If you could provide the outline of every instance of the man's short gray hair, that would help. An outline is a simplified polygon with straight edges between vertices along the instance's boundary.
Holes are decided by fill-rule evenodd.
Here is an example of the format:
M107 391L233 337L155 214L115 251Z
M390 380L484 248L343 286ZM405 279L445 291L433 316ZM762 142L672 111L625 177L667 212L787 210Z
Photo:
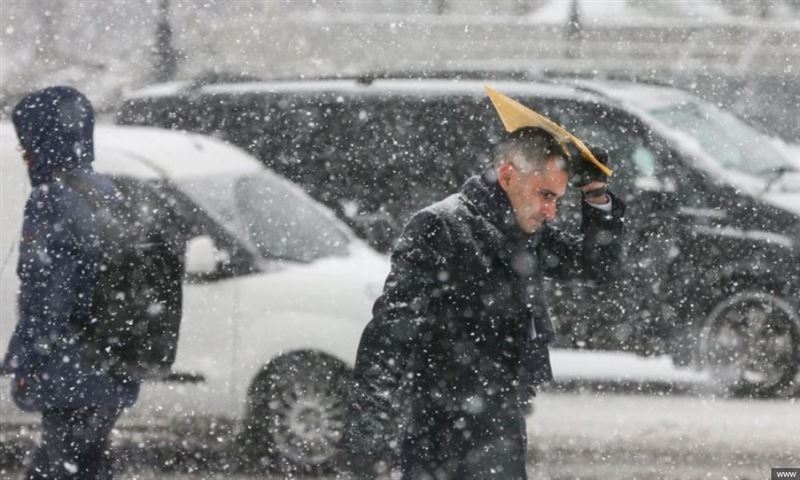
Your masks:
M561 168L569 173L568 166L563 149L551 134L541 128L531 127L527 127L516 130L510 134L496 146L494 158L494 165L496 169L509 162L521 173L527 174L539 170L545 166L546 162L554 157L558 159Z

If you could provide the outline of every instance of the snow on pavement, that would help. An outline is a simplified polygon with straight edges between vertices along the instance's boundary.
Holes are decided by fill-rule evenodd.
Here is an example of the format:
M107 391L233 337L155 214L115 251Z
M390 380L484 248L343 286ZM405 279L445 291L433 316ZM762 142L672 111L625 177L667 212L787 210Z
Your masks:
M676 368L669 356L643 357L628 353L559 349L551 349L551 361L554 375L557 381L576 379L611 380L621 382L652 381L702 384L707 382L708 378L705 374L686 368Z
M644 472L656 478L705 478L709 474L709 478L764 478L769 476L769 467L786 466L800 466L800 406L798 400L753 400L667 395L655 396L593 393L542 393L536 398L534 414L528 419L528 432L535 473L532 478L557 478L609 478L601 473L617 471L619 478L640 478ZM570 471L574 477L561 477Z

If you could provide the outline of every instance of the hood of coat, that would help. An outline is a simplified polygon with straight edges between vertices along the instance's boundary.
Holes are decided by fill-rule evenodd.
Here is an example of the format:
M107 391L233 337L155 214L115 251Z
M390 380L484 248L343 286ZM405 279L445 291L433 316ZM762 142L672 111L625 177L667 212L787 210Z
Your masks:
M93 133L95 120L94 113L91 103L82 93L71 87L57 86L47 88L31 93L18 102L13 111L12 118L20 143L32 157L29 172L31 183L34 187L50 181L56 174L76 169L90 170L94 157Z

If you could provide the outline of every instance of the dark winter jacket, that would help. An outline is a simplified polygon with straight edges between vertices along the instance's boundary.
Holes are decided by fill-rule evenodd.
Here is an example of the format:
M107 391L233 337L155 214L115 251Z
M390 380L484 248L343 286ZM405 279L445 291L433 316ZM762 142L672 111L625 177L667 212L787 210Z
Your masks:
M92 295L97 282L100 254L98 247L98 227L92 209L83 195L68 187L62 179L65 174L81 177L92 187L92 193L105 201L122 201L111 179L92 172L94 115L89 101L76 90L66 87L52 87L27 96L15 106L12 119L22 146L32 154L33 162L29 169L32 189L25 207L17 271L20 279L19 320L12 334L4 364L15 375L12 390L15 401L24 410L36 410L93 406L106 407L124 407L132 405L138 394L140 385L111 376L100 369L89 359L77 334L76 326L89 320Z
M547 225L531 235L524 234L518 226L506 194L489 173L468 180L461 192L418 212L407 225L393 253L391 271L360 342L348 404L343 445L351 457L370 460L390 456L387 451L390 441L399 441L406 477L424 462L444 468L448 460L435 457L438 450L458 464L465 462L464 438L499 438L508 427L514 432L524 476L524 431L523 409L532 387L552 378L547 345L555 337L543 293L543 277L584 279L607 283L618 269L624 205L615 197L610 215L583 202L583 238L575 238ZM397 438L395 421L403 410L409 412L402 439ZM476 422L492 427L463 436ZM450 479L467 474L449 470Z

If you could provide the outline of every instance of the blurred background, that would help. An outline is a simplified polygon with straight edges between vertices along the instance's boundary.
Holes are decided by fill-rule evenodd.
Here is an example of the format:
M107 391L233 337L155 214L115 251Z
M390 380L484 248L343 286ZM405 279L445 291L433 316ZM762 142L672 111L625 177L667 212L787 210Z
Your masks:
M28 91L54 84L69 84L87 93L102 121L190 130L210 134L244 148L329 207L376 248L381 268L389 268L385 254L402 224L402 216L456 188L475 165L463 162L499 136L499 126L479 88L464 94L457 86L437 105L426 88L388 82L372 84L375 78L510 79L539 86L513 86L533 100L546 99L551 85L578 79L599 83L569 83L570 93L551 108L556 120L572 121L581 137L597 131L619 149L617 158L629 168L632 205L641 209L640 219L667 218L651 230L641 229L642 246L628 283L643 287L636 298L620 288L607 315L627 319L623 326L597 322L599 307L590 301L584 316L559 317L570 338L553 353L556 382L539 393L528 426L531 479L612 478L769 478L770 467L800 466L799 381L800 333L798 318L800 219L797 200L800 153L800 0L3 0L0 4L0 119L6 121L14 104ZM234 396L213 385L196 393L193 385L154 386L113 435L124 478L285 478L296 474L275 473L268 461L249 466L239 450L236 419L205 417L203 408L221 396L242 411L251 378L245 378ZM773 289L792 310L778 340L790 336L788 377L769 392L720 392L709 387L709 373L691 370L696 338L673 335L678 323L707 319L713 303L744 288ZM694 137L668 136L670 148L654 149L649 170L635 173L642 152L630 119L652 117L665 96L682 109L695 101L665 89L647 90L633 84L655 84L686 91L706 101L695 117L677 117L666 131L680 131L683 123L697 122ZM208 324L221 330L216 309L233 289L224 285L277 271L263 253L267 267L219 272L195 309L210 318L195 337L205 341L188 355L214 366L222 341ZM13 416L11 406L0 414L0 479L17 477L37 438L37 429ZM724 186L725 201L713 205L725 176L701 171L700 187L688 195L654 196L647 186L666 187L689 178L689 167L715 157L731 171L757 179L752 191L733 181ZM368 288L342 281L339 274L364 270L359 263L329 276L360 296L364 313L354 319L351 350L342 359L351 363L356 340L386 272L379 268ZM176 136L123 142L123 130L109 130L107 144L173 162L168 145L187 141ZM778 277L768 284L727 282L719 251ZM283 336L293 329L238 333L238 339L252 340L251 350L270 355L284 353ZM386 222L386 206L399 199L404 202L384 239L367 237L372 227L360 229L355 213L362 208L370 225ZM698 251L680 250L681 224L715 234L701 239ZM201 142L175 149L190 174ZM276 90L250 83L252 98L235 83L277 79L291 81ZM613 112L618 99L629 119L616 124L595 111ZM304 85L294 79L353 79L348 85ZM721 243L737 236L770 247L770 251ZM674 284L660 284L672 263L683 265ZM681 158L688 164L656 171L656 160ZM244 305L267 290L260 286L235 298ZM697 298L682 295L678 285L698 281ZM765 206L767 194L783 195L783 210ZM760 360L774 367L761 342L752 342ZM273 305L249 307L255 324ZM382 117L380 111L402 96L401 108ZM389 158L379 178L371 160ZM767 139L731 120L730 111ZM200 206L212 212L218 201L210 196ZM346 98L354 106L341 112L334 108ZM260 344L261 337L275 341L274 352ZM3 297L4 312L12 311L11 295ZM380 120L367 129L361 122L372 116ZM5 314L2 327L10 329L13 314ZM437 150L438 171L427 155ZM18 162L6 149L2 162ZM315 479L330 472L314 466ZM756 208L739 198L757 198ZM172 428L155 429L156 419ZM573 302L586 304L579 290ZM239 154L218 154L227 161ZM601 334L586 341L593 328ZM270 218L264 232L275 230Z
M356 75L366 72L487 69L525 71L544 75L598 77L652 81L686 89L733 112L760 129L780 136L790 142L800 142L800 0L787 0L340 0L248 1L113 0L10 0L2 2L2 62L0 104L7 111L9 104L30 88L57 83L68 83L86 91L101 110L111 108L123 92L159 81L250 76L264 79Z

